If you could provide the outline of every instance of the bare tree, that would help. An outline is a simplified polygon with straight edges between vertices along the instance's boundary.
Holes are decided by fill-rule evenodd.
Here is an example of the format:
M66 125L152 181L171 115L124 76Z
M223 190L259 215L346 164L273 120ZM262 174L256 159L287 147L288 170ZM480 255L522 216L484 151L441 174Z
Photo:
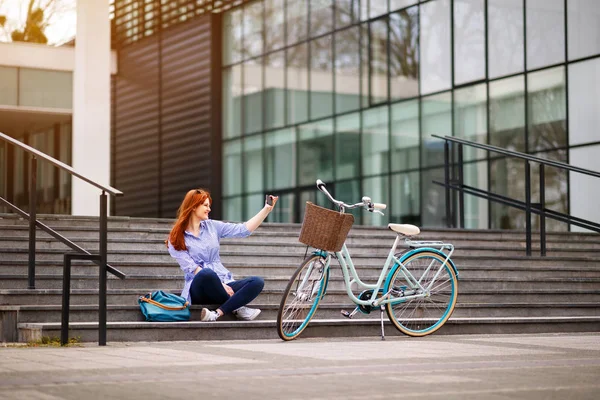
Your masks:
M75 7L74 0L22 0L27 2L27 8L24 17L10 19L8 15L0 15L0 26L4 29L6 36L10 36L13 41L47 44L48 40L45 32L49 25L53 24L57 19ZM0 6L4 5L2 0L0 0Z

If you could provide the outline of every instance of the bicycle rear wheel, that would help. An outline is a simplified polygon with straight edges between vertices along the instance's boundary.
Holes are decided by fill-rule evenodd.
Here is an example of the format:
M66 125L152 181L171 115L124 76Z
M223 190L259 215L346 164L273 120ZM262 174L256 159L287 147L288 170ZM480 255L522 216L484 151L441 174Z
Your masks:
M288 283L283 295L279 309L277 318L278 334L281 339L287 341L292 340L299 336L307 326L309 322L314 315L325 292L329 276L329 267L326 263L326 258L319 255L314 255L307 258L298 268L293 275Z
M386 304L386 310L389 318L398 330L410 336L424 336L433 333L443 326L450 317L454 309L458 294L458 284L455 272L448 262L443 266L435 281L431 284L435 276L444 262L445 257L432 251L422 251L408 257L402 262L410 274L405 274L400 265L396 265L391 271L384 289L386 293L392 288L396 291L396 301Z

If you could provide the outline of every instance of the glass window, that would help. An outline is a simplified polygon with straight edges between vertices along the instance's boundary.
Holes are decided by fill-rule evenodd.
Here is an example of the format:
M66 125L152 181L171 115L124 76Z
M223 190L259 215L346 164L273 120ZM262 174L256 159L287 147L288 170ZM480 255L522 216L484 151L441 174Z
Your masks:
M448 92L423 98L422 101L421 127L422 131L422 152L421 161L422 167L438 165L444 165L444 140L433 138L432 135L447 136L452 136L452 100L451 93Z
M19 76L19 105L25 106L58 108L71 109L73 92L72 72L53 71L21 68Z
M418 3L418 0L389 0L390 6L390 11L393 11Z
M359 27L353 27L336 33L335 36L335 80L336 96L335 101L337 113L359 109L360 107L360 76Z
M365 178L362 182L364 195L370 197L373 202L389 204L389 177L387 176L381 177ZM382 212L386 215L382 215L378 213L363 212L363 224L374 226L385 226L389 221L389 212L386 210Z
M255 194L244 196L244 204L245 214L243 220L246 221L251 218L255 216L264 206L265 200L265 195L262 193L258 194Z
M287 102L287 115L289 124L293 124L306 121L308 118L308 61L307 44L303 44L287 49L287 80L286 84Z
M432 181L444 182L445 176L444 168L436 168L434 169L421 170L422 194L422 218L421 223L423 227L447 227L446 217L445 188L437 184Z
M600 113L597 111L600 110L600 57L586 61L570 64L568 69L569 79L569 145L575 145L599 141Z
M391 203L386 212L389 214L390 223L404 223L408 224L421 225L420 206L421 206L420 195L420 188L419 171L397 174L392 175L391 180Z
M265 70L264 74L265 78L265 129L284 126L285 121L285 64L285 55L283 51L265 55Z
M420 49L421 85L421 93L425 94L440 91L451 87L451 63L450 4L450 0L439 0L427 2L421 5L421 33L420 37L421 45Z
M419 105L417 100L393 104L391 108L391 116L392 120L391 124L392 154L392 171L401 171L419 168L419 159L420 153L419 142Z
M242 11L241 7L225 13L223 17L223 37L222 42L223 50L223 64L226 65L241 61L242 57Z
M241 133L241 123L242 119L241 110L242 88L242 69L241 65L237 65L223 70L223 100L223 111L222 120L223 138L229 138L239 136Z
M352 204L361 201L362 197L360 190L360 182L357 178L356 180L350 180L346 181L336 182L335 187L335 198L342 201L346 203ZM364 212L362 208L347 210L345 211L354 215L354 224L360 224L362 219L362 215Z
M546 166L545 171L544 189L545 195L545 208L562 213L568 213L568 171L558 169ZM534 203L539 203L540 199L539 195L540 191L539 176L539 163L531 163L531 201ZM537 154L535 155L541 158L555 161L566 162L567 150L559 150L557 151L549 151ZM546 219L546 229L549 231L567 231L569 224L551 219ZM532 218L532 229L539 230L539 217L534 215Z
M224 143L223 148L223 192L224 196L234 195L242 193L242 179L241 181L242 173L242 145L241 140L235 140Z
M388 46L388 17L371 22L369 34L370 42L370 100L371 104L375 104L388 100L388 54L387 50Z
M262 131L263 127L263 79L262 58L246 61L243 68L244 78L243 77L244 97L243 111L244 117L244 128L245 133L249 133Z
M596 222L600 222L600 208L597 204L600 197L600 186L598 183L598 178L579 173L569 172L570 210L571 215ZM569 155L570 164L582 168L600 171L600 159L598 156L600 153L600 145L595 145L575 148L570 150ZM576 232L587 231L583 228L571 226L571 230Z
M333 61L332 44L332 36L330 35L314 40L310 44L310 58L311 62L310 81L311 90L310 95L310 118L314 119L327 116L333 114L333 70L332 65Z
M386 0L380 1L382 0L361 0L364 2L369 2L369 19L372 19L385 14L388 12L387 4Z
M332 0L309 0L310 14L310 18L309 23L311 36L314 37L329 32L333 30L333 7Z
M335 14L335 28L337 29L354 23L359 21L359 1L355 0L335 0L333 5Z
M566 129L566 104L565 81L565 67L559 67L528 74L527 78L528 96L528 129L529 151L533 152L567 146Z
M296 162L296 143L295 130L291 128L266 133L265 137L265 157L266 179L266 189L281 189L296 186L296 172L295 168Z
M243 13L243 50L242 57L245 59L263 54L263 2L260 0L254 2L248 3L244 6Z
M390 92L391 100L418 96L418 90L419 56L418 46L419 40L418 7L414 7L390 15L389 30L390 38L389 42L390 50Z
M367 107L370 105L369 100L370 72L369 61L370 54L369 35L369 28L367 23L365 23L360 26L360 32L361 76L361 107Z
M302 125L298 127L298 145L299 159L298 161L299 185L313 185L318 178L326 182L333 180L333 120L328 119L314 123Z
M224 221L239 222L243 220L242 210L243 212L242 203L242 197L234 197L232 198L227 198L223 200L224 206L223 204L224 213L223 217Z
M286 0L287 42L288 45L296 43L304 40L307 38L308 26L308 2L295 0Z
M17 68L3 67L0 66L0 105L4 105L17 106L18 94L18 72Z
M464 218L465 228L470 229L488 229L488 214L489 204L488 200L476 196L464 195L465 214ZM488 161L482 161L476 162L465 163L463 169L463 176L464 184L470 186L483 190L488 190Z
M388 105L370 109L363 112L362 157L362 171L363 175L374 175L389 172L389 152Z
M335 142L336 180L342 179L355 178L360 176L360 162L361 158L360 147L360 117L359 112L347 115L341 116L336 119Z
M272 51L284 47L284 43L285 35L281 34L284 32L284 0L265 0L265 52Z
M567 2L568 10L568 54L569 60L600 54L600 22L600 3L596 0L570 0Z
M268 222L289 223L298 222L294 220L295 212L295 193L287 193L285 194L280 194L277 204L269 216Z
M485 78L486 71L485 58L485 27L484 0L454 0L454 76L455 84L460 84Z
M524 64L523 11L523 0L488 0L488 49L489 77L492 78L515 73L523 71Z
M527 66L528 70L534 69L561 62L564 62L565 54L564 9L565 0L529 0L526 2L527 8L526 16L527 20Z
M454 116L455 136L468 140L486 144L487 142L487 91L485 83L460 89L455 91L454 102ZM468 146L463 146L463 161L486 158L488 152Z
M262 144L263 140L263 134L246 138L244 142L244 166L243 170L244 174L245 188L247 192L252 192L263 191L264 186L263 183L263 148Z

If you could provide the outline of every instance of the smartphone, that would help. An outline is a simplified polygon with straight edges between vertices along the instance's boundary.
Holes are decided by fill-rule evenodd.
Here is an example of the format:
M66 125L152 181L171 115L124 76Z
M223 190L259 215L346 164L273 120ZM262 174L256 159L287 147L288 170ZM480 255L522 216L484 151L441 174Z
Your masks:
M272 195L266 195L266 204L270 206L274 205L273 204L273 200L271 196Z

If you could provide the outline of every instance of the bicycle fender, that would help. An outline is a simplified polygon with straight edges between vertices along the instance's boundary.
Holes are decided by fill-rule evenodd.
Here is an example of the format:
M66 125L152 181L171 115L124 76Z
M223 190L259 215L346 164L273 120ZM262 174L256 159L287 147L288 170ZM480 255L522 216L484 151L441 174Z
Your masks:
M424 248L419 248L404 254L400 259L400 262L404 263L407 258L416 254L424 252L431 252L435 253L439 255L445 259L447 255L441 251L435 248L431 248L423 247ZM386 279L384 286L385 290L388 290L391 278L396 270L400 265L396 263L391 269ZM456 276L457 280L460 280L459 273L457 268L451 259L448 259L447 263L448 262L452 268Z

